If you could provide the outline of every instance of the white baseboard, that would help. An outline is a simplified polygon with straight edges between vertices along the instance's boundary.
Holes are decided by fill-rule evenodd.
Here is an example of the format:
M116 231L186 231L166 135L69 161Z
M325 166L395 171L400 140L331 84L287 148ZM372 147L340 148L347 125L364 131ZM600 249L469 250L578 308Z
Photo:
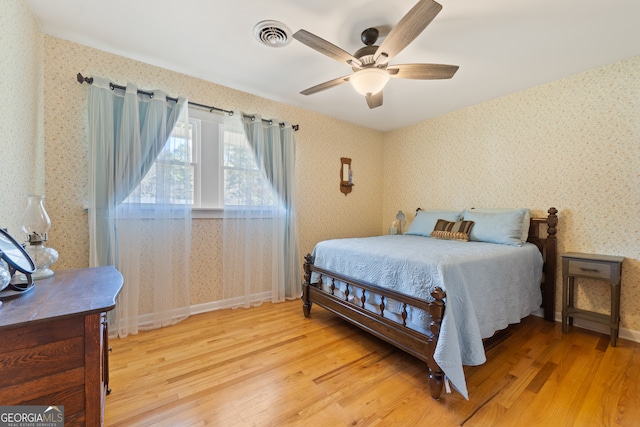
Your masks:
M233 298L190 306L190 313L193 315L211 311L241 306L246 302L244 298ZM583 319L574 318L573 325L581 328L608 335L610 334L610 329L605 325L587 320ZM620 328L619 333L619 338L635 342L640 343L640 331L630 330L631 329ZM268 292L259 293L251 296L250 304L254 304L271 300L272 293ZM151 323L148 315L142 315L140 318L140 330ZM539 309L531 313L539 317L544 317L543 309ZM555 312L555 321L561 323L562 319L561 312Z
M167 322L164 326L168 326L179 322L192 315L223 309L242 306L246 304L246 298L233 298L230 299L195 305L190 306L188 309L180 309L171 311L168 316L171 320ZM153 315L151 314L138 315L138 331L155 329ZM249 303L252 305L257 305L262 302L271 301L272 297L272 292L262 292L264 293L255 294L250 297ZM117 335L115 330L110 329L109 338L116 338Z
M579 318L574 318L573 325L574 326L600 333L608 335L610 334L610 328L606 325ZM620 327L618 337L624 339L635 342L640 343L640 331L636 331ZM555 321L561 323L562 321L562 316L561 312L555 312ZM532 313L532 314L543 318L543 310L539 309Z
M194 306L191 306L191 314L197 314L215 310L228 308L237 306L244 302L242 299L231 299L207 303ZM610 334L610 329L605 325L583 319L574 318L573 325L581 328L608 335ZM636 331L623 328L619 329L619 338L625 339L631 341L640 343L640 331ZM253 295L251 302L253 303L270 300L271 296L269 292ZM544 318L544 312L541 308L531 314ZM562 319L561 312L555 312L555 320L561 324Z
M585 329L604 334L609 335L610 333L610 328L606 325L599 323L593 322L585 319L573 318L573 326L579 327ZM631 341L640 343L640 331L636 331L624 328L619 329L618 337L624 339ZM556 321L562 323L562 316L561 312L556 312L555 317Z
M217 310L241 306L246 303L246 298L240 297L200 304L191 306L190 311L192 315ZM271 301L272 297L272 292L262 292L264 293L255 294L250 296L250 304L255 304L267 301Z

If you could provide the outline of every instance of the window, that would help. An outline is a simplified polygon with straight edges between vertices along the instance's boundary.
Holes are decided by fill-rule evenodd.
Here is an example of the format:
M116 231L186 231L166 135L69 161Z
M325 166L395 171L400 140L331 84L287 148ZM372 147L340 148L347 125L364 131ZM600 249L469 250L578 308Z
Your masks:
M225 129L224 119L223 115L191 108L189 112L189 129L176 128L155 163L142 181L138 188L143 203L156 203L155 190L161 184L159 177L163 168L171 168L171 203L192 204L195 211L205 216L207 211L219 211L225 208L231 209L241 207L272 208L276 206L278 199L270 184L264 177L255 161L242 129ZM191 176L190 180L184 179L189 171Z
M132 203L153 204L167 201L171 204L193 204L194 173L193 152L191 133L191 129L178 125L173 131L170 137L154 163L136 189L130 194L124 203Z
M246 206L259 208L274 207L277 199L271 185L264 177L255 161L254 156L242 129L225 129L224 136L223 164L224 176L224 204L226 208Z

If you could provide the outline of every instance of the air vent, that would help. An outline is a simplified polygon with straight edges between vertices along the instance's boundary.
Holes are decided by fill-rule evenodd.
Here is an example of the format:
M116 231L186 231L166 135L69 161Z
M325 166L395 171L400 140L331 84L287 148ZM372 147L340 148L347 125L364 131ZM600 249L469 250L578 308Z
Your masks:
M291 33L288 27L284 24L277 21L268 20L259 22L254 28L254 36L262 43L270 47L283 47L290 43L291 39Z

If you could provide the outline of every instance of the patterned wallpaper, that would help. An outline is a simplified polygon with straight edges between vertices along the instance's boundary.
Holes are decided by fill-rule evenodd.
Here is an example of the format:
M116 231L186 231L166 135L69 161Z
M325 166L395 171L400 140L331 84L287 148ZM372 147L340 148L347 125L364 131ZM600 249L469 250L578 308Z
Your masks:
M552 205L559 210L559 252L602 253L626 257L623 267L621 327L640 332L640 228L635 221L640 211L640 56L623 61L462 110L389 133L385 137L384 196L384 224L390 223L399 208L410 214L417 208L530 207L536 215L543 215ZM586 282L579 287L577 306L609 313L609 287L600 282ZM558 282L557 309L560 310L560 282Z
M26 194L41 194L44 190L44 141L42 115L43 109L42 89L43 79L43 36L35 19L25 2L10 0L0 0L0 92L3 105L0 109L0 151L3 161L3 166L0 170L0 182L2 186L2 201L0 205L0 227L5 228L21 243L25 237L20 229L21 221L26 204Z
M61 253L55 270L88 266L87 217L84 211L87 194L86 98L87 86L76 83L75 74L100 75L121 84L131 81L143 88L159 88L174 96L184 94L194 101L240 111L253 112L297 124L298 209L301 252L310 252L316 242L326 238L370 235L385 232L400 208L411 218L415 207L443 208L528 206L539 215L552 205L560 210L559 250L624 255L622 295L622 327L640 332L640 234L633 220L640 211L640 155L640 57L636 57L384 134L301 109L49 36L43 36L24 2L0 0L1 95L12 109L0 109L1 147L4 158L13 160L12 168L1 170L5 203L0 204L0 226L19 227L26 192L41 192L46 180L47 209L53 221L49 243ZM219 219L199 219L193 224L192 304L206 304L220 300L221 237ZM599 282L585 282L578 293L578 304L604 312L608 311L608 291ZM339 157L352 157L356 187L346 198L339 190Z
M103 76L123 85L130 81L145 89L162 89L172 96L185 95L194 102L250 113L256 112L267 118L274 118L300 125L300 130L296 132L298 209L301 256L311 251L317 241L328 238L371 235L379 232L382 208L383 134L302 109L289 106L167 70L45 35L45 100L46 168L48 208L53 224L50 233L50 245L60 252L60 260L53 267L57 269L80 268L88 265L88 239L87 216L84 209L88 192L87 181L86 103L88 92L87 84L79 85L76 74ZM221 252L222 244L221 221L214 219L195 219L192 230L193 253L191 259L191 304L210 304L221 299ZM340 157L352 157L356 188L347 198L339 190Z

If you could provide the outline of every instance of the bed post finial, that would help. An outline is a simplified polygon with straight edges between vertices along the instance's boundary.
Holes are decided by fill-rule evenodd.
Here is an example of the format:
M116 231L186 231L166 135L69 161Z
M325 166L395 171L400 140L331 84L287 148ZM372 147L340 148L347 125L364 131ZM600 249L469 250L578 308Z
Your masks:
M305 255L304 260L303 269L304 273L303 290L301 298L303 302L303 313L306 319L310 316L310 312L312 304L309 298L309 288L311 280L311 267L310 267L313 262L313 256L309 253Z
M555 207L550 207L548 211L547 211L549 215L547 220L548 228L547 233L548 231L548 236L551 237L555 238L557 231L556 227L558 223L558 219L557 215L558 211Z

